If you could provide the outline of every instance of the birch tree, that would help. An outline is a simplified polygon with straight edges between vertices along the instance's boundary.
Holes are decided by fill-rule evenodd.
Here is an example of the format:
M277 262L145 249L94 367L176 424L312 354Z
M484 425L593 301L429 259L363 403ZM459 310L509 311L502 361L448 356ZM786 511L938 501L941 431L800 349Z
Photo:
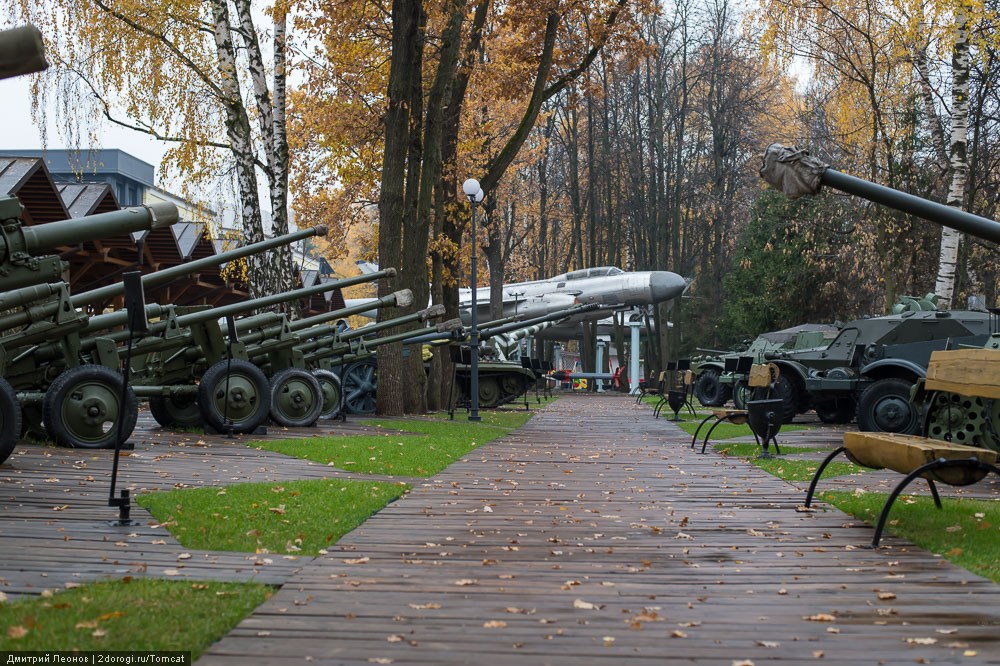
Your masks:
M246 243L265 238L259 191L265 184L271 211L271 232L276 235L288 232L289 155L286 129L287 79L287 6L279 3L268 8L265 20L250 0L177 0L158 2L135 0L3 0L10 14L38 25L43 34L53 67L35 79L35 117L43 127L53 107L67 144L80 146L84 141L96 142L101 121L128 128L170 144L164 164L186 182L188 191L230 177L235 181L240 221ZM248 283L252 297L289 289L293 280L291 252L287 247L254 257L248 265ZM271 32L270 52L265 51L262 35Z

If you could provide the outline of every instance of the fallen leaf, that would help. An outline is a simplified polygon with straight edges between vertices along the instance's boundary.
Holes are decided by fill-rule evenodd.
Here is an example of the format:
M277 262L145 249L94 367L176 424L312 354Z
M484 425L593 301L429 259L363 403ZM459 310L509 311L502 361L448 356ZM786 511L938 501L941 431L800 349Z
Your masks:
M740 660L738 661L733 661L731 666L755 666L751 660Z
M760 646L766 648L777 648L781 646L780 642L772 641L759 640L755 642Z
M803 619L810 621L823 622L832 622L836 620L836 616L829 614L821 614L823 613L809 616L803 616Z
M90 621L83 621L76 623L74 628L79 629L95 629L98 627L98 623L95 619Z
M935 638L931 637L924 638L906 638L905 640L908 644L925 645L932 645L937 643L939 641Z
M889 600L897 598L896 594L891 592L877 591L877 598L880 600Z
M454 585L461 586L466 586L475 585L478 581L475 579L462 579L455 581Z
M378 658L369 658L368 661L369 663L382 664L393 664L393 659L381 657Z
M19 639L24 637L28 633L28 629L24 627L19 625L8 627L7 634L11 639Z
M978 652L970 649L971 650L965 650L962 655L968 657L977 656Z
M604 647L609 647L616 641L615 637L609 636L604 636L603 639L603 643Z
M388 636L386 640L391 643L401 642L406 638L402 635L397 634Z
M163 570L163 574L167 576L176 576L180 574L180 573L177 569L172 568Z
M344 559L343 562L347 564L353 565L362 564L366 563L370 561L370 557L360 557L362 558L350 559Z
M936 632L937 633L948 635L952 634L957 633L957 629L937 629Z
M177 556L178 561L179 560L184 560L191 559L192 555L189 553L182 553Z
M280 515L284 515L286 512L285 505L282 504L276 507L269 507L269 511L276 514Z
M599 609L599 606L581 599L576 599L573 603L574 608L579 609L590 610L594 610Z
M491 629L494 628L503 628L507 627L507 623L503 621L499 620L491 620L484 623L482 627Z
M97 638L101 638L107 635L106 631L102 629L97 629L90 635L93 637Z
M679 630L675 630L671 632L671 637L678 638L687 638L687 633L683 631Z
M126 614L120 611L114 611L116 612L111 612L103 614L98 617L98 621L108 621L106 620L122 617Z
M408 604L410 608L419 610L428 609L441 609L441 604L430 602L432 603L420 604Z

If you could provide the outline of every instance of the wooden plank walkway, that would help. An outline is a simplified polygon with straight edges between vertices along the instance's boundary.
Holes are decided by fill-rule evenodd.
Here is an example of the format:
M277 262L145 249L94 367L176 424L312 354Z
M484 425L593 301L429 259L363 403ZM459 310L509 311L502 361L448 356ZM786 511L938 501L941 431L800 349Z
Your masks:
M888 538L882 551L867 550L872 529L833 509L798 513L804 492L736 459L692 453L689 436L625 397L566 396L541 412L526 427L473 453L397 501L343 539L331 553L308 563L272 598L205 654L199 664L466 664L741 663L832 664L999 663L1000 587L897 539ZM823 438L790 432L788 439Z
M143 509L133 503L131 516L137 524L130 527L109 526L119 513L107 505L113 453L106 450L69 449L36 445L20 445L0 469L0 590L12 598L96 579L143 575L196 580L254 581L279 585L288 579L309 557L193 550L184 548ZM355 475L311 462L246 447L225 437L165 432L144 412L130 442L136 446L121 458L118 488L129 488L134 496L141 492L186 487L217 486L246 482L318 478L359 478ZM271 428L265 438L311 437L322 434L355 434L374 431L359 424L332 422L308 429Z

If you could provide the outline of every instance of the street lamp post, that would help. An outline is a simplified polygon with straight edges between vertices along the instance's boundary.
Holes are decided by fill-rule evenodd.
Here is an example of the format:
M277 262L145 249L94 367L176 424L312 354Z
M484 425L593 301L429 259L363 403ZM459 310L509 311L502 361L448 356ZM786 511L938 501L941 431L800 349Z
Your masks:
M477 308L477 244L476 221L476 206L485 197L478 180L470 178L463 183L463 191L468 198L472 207L471 218L471 307L471 326L470 361L471 365L470 388L470 421L481 421L479 414L479 379L478 370L479 348L479 338Z

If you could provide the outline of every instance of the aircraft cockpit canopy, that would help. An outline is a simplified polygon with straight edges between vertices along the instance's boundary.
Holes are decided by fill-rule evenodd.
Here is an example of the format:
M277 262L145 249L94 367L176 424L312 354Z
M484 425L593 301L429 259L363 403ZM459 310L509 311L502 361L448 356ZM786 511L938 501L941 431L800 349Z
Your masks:
M563 275L557 276L550 280L573 280L586 278L615 276L625 273L622 269L612 266L604 266L578 270L569 272Z

